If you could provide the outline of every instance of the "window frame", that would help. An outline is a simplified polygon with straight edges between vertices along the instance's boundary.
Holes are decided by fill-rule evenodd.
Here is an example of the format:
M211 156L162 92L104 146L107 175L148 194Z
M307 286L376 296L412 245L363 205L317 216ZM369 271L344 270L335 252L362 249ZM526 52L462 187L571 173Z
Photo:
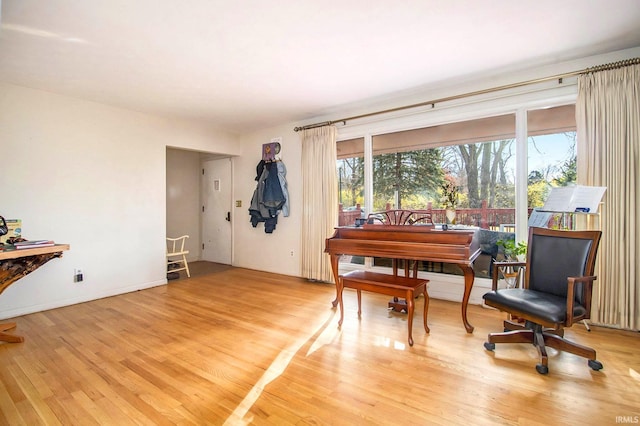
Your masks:
M527 199L528 157L528 142L527 113L531 110L574 104L577 98L577 82L575 78L556 83L549 82L529 87L523 92L508 90L502 92L462 99L416 111L404 111L361 119L338 127L337 142L358 138L364 138L364 207L368 213L373 211L373 137L377 135L461 122L507 114L515 114L515 129L516 171L515 181L516 231L516 241L525 241L528 234L527 225L528 204Z

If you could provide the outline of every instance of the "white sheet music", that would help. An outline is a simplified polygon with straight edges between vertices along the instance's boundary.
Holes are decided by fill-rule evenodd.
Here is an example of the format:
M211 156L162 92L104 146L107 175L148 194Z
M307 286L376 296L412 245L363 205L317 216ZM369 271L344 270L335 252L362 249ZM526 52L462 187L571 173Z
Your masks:
M539 227L546 228L550 219L551 219L553 213L549 212L544 212L537 210L539 209L534 209L531 214L529 218L528 225L530 227Z
M606 187L585 186L578 185L570 187L557 187L552 189L542 209L543 211L560 212L574 212L597 213L599 204L606 190Z

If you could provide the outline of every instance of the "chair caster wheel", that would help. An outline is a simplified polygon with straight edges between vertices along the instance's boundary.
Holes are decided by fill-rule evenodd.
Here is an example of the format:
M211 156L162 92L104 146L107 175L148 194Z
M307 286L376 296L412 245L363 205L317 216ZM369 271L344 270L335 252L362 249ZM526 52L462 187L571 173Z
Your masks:
M484 344L484 348L489 351L494 351L495 347L495 343L485 342Z
M602 369L603 368L603 364L600 362L596 360L588 360L588 364L590 368L596 371L598 371Z
M537 372L540 374L547 374L548 372L548 366L541 364L537 364L536 367Z

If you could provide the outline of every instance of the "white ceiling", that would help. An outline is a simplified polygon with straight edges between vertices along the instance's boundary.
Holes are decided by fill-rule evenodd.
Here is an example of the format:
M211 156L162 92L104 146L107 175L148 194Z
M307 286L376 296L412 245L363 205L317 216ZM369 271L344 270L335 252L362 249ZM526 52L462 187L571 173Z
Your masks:
M0 81L40 89L130 109L157 114L205 120L231 132L243 132L316 117L339 107L455 79L466 80L507 69L527 68L640 46L640 0L186 0L3 0L2 5L0 40Z

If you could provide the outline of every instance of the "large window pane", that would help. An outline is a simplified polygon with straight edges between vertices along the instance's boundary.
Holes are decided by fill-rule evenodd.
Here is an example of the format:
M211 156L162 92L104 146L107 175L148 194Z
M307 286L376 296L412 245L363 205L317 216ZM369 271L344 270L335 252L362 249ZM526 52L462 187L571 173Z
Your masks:
M365 213L363 208L364 204L364 158L363 151L364 140L361 138L350 140L337 142L338 161L337 159L336 172L338 177L339 209L339 226L354 225L356 218L364 217Z
M528 170L527 195L529 211L543 206L552 188L557 187L575 185L576 181L576 162L577 158L576 147L575 114L575 105L568 105L559 107L528 111ZM552 214L547 225L554 228L563 227L571 227L570 218L559 214Z
M528 183L516 183L516 165L515 114L504 115L372 136L372 158L364 158L364 138L339 142L336 171L340 185L341 225L353 225L356 217L367 217L361 208L365 203L364 175L364 162L370 162L373 176L373 212L394 209L430 210L435 224L448 223L445 214L445 188L455 188L456 224L478 227L482 254L475 262L474 269L477 277L490 277L492 261L502 258L496 241L515 240L516 218L515 206L516 190L528 191L528 211L543 205L551 187L575 184L575 107L571 105L529 111L527 115L528 143ZM419 268L423 271L461 274L456 265L421 262ZM376 258L372 261L374 266L391 266L391 260ZM362 264L365 259L355 257L343 258L342 262ZM548 226L557 226L552 218Z
M515 150L515 118L512 114L490 118L463 122L373 137L373 204L375 210L400 209L431 209L435 223L446 223L445 207L455 207L456 214L455 224L475 226L485 229L499 229L504 223L512 226L515 221L515 188L514 184ZM454 188L455 196L447 197L445 191ZM456 202L454 206L448 205L447 199Z
M487 240L486 247L492 247L505 226L513 232L515 218L515 115L501 116L388 134L373 137L373 207L378 211L392 209L430 210L435 224L447 223L445 208L452 207L456 210L455 224L478 227L485 230L482 234ZM474 264L477 276L488 277L492 261L496 256L495 250L487 249ZM420 261L419 269L423 271L461 274L461 270L455 265ZM374 258L374 266L390 266L390 259ZM448 198L446 192L453 189L455 194Z
M337 142L337 153L338 157L336 167L336 172L338 177L339 193L339 214L338 216L339 226L354 226L356 219L365 217L364 204L364 138L351 139ZM364 264L364 258L360 256L342 255L339 261L342 264Z

